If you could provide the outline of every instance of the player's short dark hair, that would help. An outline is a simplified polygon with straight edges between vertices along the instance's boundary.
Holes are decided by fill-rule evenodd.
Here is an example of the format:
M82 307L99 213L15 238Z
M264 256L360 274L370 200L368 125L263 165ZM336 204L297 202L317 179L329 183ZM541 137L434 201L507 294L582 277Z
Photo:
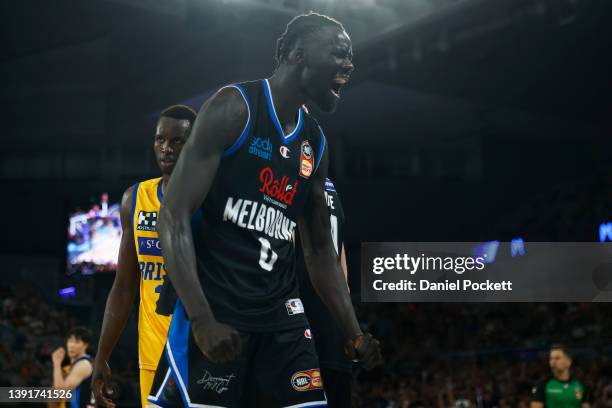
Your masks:
M163 117L167 117L179 120L188 120L192 126L195 120L197 115L195 111L191 107L184 105L172 105L162 111L160 115L160 119Z
M74 336L77 340L81 340L85 343L90 344L92 336L92 335L91 331L87 328L82 326L78 326L76 327L75 327L69 331L67 336L68 338Z
M568 347L563 344L557 343L550 345L550 351L558 350L563 352L565 355L571 359L572 357L571 351L570 351Z
M344 27L340 22L333 18L313 11L307 13L295 16L287 25L285 31L277 40L276 50L275 54L276 68L284 60L298 39L303 37L321 28L330 26L338 28L344 32Z

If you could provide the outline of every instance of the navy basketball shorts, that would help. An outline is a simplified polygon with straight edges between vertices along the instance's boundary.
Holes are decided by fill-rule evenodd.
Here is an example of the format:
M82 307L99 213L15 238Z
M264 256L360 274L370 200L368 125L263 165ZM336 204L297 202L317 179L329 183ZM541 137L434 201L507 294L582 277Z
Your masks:
M295 328L282 331L257 333L241 332L242 352L235 361L222 364L214 364L205 358L195 343L182 304L177 300L165 349L157 369L148 401L165 408L176 407L221 408L249 407L286 408L327 407L327 403L315 348L308 327Z

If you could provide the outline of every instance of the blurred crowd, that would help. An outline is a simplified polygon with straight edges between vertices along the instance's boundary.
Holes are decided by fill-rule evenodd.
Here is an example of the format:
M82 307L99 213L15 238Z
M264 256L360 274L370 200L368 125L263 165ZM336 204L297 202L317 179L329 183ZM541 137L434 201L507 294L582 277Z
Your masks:
M548 366L548 347L553 343L566 343L574 352L572 374L588 385L596 408L612 407L612 315L606 304L528 303L484 304L398 304L365 304L361 309L362 325L380 338L386 360L385 368L369 373L358 370L355 383L354 406L368 408L416 408L421 407L454 408L528 407L533 386L551 375Z
M527 303L484 304L381 303L361 305L359 312L363 328L370 331L381 340L386 362L385 367L369 372L356 369L353 406L367 408L491 408L528 407L532 386L551 375L548 365L548 346L561 341L575 352L572 373L590 388L594 401L594 408L612 408L612 314L606 304ZM51 351L65 343L65 333L78 323L74 313L60 304L52 305L40 299L29 288L0 288L0 386L43 386L51 384ZM137 358L133 353L119 346L113 355L112 368L116 401L126 401L119 406L136 406L139 392Z

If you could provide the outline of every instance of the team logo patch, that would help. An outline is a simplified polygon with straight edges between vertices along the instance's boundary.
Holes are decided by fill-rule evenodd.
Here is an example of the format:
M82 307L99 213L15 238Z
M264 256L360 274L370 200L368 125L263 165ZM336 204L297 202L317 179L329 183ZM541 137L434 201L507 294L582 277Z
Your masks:
M142 255L162 256L160 243L158 238L138 237L138 253Z
M304 313L304 308L300 298L296 298L295 299L291 299L287 300L285 304L287 311L289 315L293 315L300 314Z
M298 182L294 180L293 184L289 184L289 177L284 176L280 179L276 179L270 166L265 168L260 171L260 182L263 184L259 191L271 198L286 205L291 205L297 190Z
M309 339L313 339L312 338L311 330L310 329L306 329L304 333L305 338Z
M148 231L156 231L157 212L150 212L140 211L138 215L137 222L137 230Z
M323 384L319 368L310 370L297 372L293 374L291 379L291 383L293 387L296 391L307 391L321 389L323 388Z
M309 140L304 140L301 145L300 166L300 171L299 173L301 177L308 178L311 176L314 166L314 157L313 150L308 141Z
M582 393L580 389L579 388L575 388L575 395L577 400L581 400L582 398Z
M270 160L272 156L273 147L272 143L269 138L255 137L251 142L248 151L251 154L264 159Z
M286 159L290 158L290 149L285 146L281 146L279 149L279 151L282 157Z

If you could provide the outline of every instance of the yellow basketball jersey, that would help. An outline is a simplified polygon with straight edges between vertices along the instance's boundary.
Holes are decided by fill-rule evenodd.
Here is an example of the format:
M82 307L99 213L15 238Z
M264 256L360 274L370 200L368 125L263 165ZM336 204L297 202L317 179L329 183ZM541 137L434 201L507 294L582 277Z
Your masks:
M139 310L138 333L139 364L141 369L155 370L157 366L165 344L170 323L170 317L157 314L155 310L161 287L164 281L166 273L157 232L157 218L162 198L162 178L156 178L137 183L134 189L133 218L133 229L140 273L140 301Z

